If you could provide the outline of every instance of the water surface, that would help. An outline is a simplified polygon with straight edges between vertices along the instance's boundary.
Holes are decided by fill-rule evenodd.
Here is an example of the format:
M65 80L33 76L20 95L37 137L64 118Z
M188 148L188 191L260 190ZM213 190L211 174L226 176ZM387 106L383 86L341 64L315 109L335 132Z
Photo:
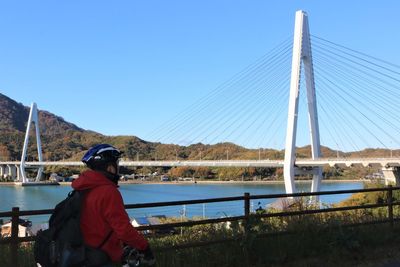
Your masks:
M120 191L126 204L187 200L238 196L242 196L246 192L255 195L276 194L285 193L284 184L215 184L191 183L185 184L166 183L162 184L125 184L120 186ZM14 207L19 207L23 210L51 209L59 202L65 198L69 191L71 191L71 186L30 186L26 187L16 186L0 186L0 211L9 211ZM127 210L130 217L157 215L163 215L179 217L184 215L188 217L198 216L215 217L238 215L243 215L243 201L237 201L233 202L227 202L179 206L174 206L131 210ZM329 191L355 189L363 189L363 182L323 182L321 186L321 191ZM336 203L349 197L349 193L339 195L321 196L321 202L328 204ZM265 207L275 199L253 200L251 206L252 210L256 209L258 206ZM310 191L310 183L297 183L297 190L306 192ZM35 221L46 221L48 216L35 216L35 218L29 218Z

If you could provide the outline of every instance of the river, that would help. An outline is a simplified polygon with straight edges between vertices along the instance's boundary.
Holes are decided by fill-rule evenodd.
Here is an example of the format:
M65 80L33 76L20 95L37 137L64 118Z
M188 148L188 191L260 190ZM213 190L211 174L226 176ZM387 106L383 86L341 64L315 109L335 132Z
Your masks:
M266 184L234 183L221 184L189 183L175 184L177 183L165 183L161 184L122 184L120 188L125 204L129 204L185 200L240 196L247 192L253 195L285 193L285 189L283 184ZM31 186L27 187L15 186L0 186L0 211L9 211L14 207L18 207L22 210L51 209L60 201L63 200L71 189L67 184L62 186ZM200 216L215 217L238 215L243 213L243 201L236 201L234 202L227 202L181 206L176 206L128 210L129 217L133 217L155 215L164 215L178 217L184 214L188 217ZM321 191L331 191L338 190L359 189L363 188L363 182L322 182ZM349 197L349 194L322 196L321 202L327 204L336 203ZM260 206L265 207L270 203L274 201L274 199L251 201L251 208L253 210ZM310 192L310 183L297 183L298 191ZM35 218L28 218L34 221L46 221L49 216L35 216Z

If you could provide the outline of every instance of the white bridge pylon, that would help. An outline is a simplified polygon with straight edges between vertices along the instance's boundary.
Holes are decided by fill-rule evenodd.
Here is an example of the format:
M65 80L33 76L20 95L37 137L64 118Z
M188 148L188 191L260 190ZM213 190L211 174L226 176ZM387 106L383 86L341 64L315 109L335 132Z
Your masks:
M38 158L39 162L43 162L42 156L41 141L40 137L39 122L37 107L36 103L32 103L28 120L27 125L25 137L24 144L21 157L20 168L20 172L22 180L21 182L26 183L30 182L27 176L26 175L25 169L26 165L25 163L27 156L29 140L29 135L32 123L34 123L35 127L35 130L37 145ZM39 182L43 171L44 166L38 166L38 170L35 182Z
M306 83L308 108L309 127L311 138L311 151L313 161L321 156L320 147L319 128L317 110L313 67L308 19L307 15L304 11L300 10L296 12L295 18L294 39L293 45L292 66L289 102L285 152L284 167L284 177L286 193L294 193L296 190L294 180L296 174L303 174L306 172L298 170L295 166L295 160L296 138L297 126L301 68L302 64L304 68ZM313 167L312 170L307 171L308 174L313 174L313 178L312 182L311 191L316 192L320 190L322 171L321 167Z

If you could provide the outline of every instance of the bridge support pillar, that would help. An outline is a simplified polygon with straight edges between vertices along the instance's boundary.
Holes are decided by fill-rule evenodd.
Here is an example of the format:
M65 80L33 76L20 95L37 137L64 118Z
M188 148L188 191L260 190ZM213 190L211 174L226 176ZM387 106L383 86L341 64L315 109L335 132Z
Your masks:
M387 185L393 183L397 186L400 186L400 167L383 167L382 170L384 177L385 181L385 185Z
M0 176L2 179L5 173L5 166L4 165L0 165Z
M11 177L11 173L12 173L11 169L11 165L6 165L4 176L8 178L9 177Z
M20 167L20 165L15 165L16 173L16 178L15 180L19 182L23 181L22 180L22 177Z
M12 178L11 179L15 180L17 177L17 170L18 168L14 165L7 165L8 169L8 176Z

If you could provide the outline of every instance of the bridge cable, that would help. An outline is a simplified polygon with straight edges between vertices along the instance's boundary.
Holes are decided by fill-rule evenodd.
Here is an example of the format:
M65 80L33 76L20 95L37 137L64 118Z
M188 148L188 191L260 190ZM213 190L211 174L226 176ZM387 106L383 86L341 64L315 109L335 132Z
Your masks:
M219 113L221 118L222 117L225 116L226 110L225 113L222 113L223 110L224 112L224 107L223 105L217 113ZM248 90L243 90L239 93L241 93L241 95L239 95L240 97L244 93L248 92ZM237 98L233 99L234 100L236 99L236 101L242 101L243 99L239 97L235 97ZM231 109L235 107L235 101L234 104L229 103L231 108ZM248 86L245 86L247 87L243 87L246 89L247 89ZM214 119L216 118L218 117L214 117ZM203 122L206 123L208 122ZM229 109L228 110L229 112ZM193 129L192 130L193 132Z
M243 88L240 95L239 96L234 98L233 101L236 101L232 103L228 103L228 105L225 104L225 106L228 106L228 109L224 108L222 105L217 112L216 112L219 117L227 117L225 114L226 113L231 113L237 106L240 102L243 102L243 97L249 92L248 89L252 87L255 82L259 83L259 79L258 77L256 81L248 82L247 83ZM215 121L218 117L214 117L214 119ZM209 123L209 121L205 121L204 123ZM200 128L200 126L197 127Z
M191 113L187 111L195 110L193 112L197 112L200 110L204 109L204 104L208 102L211 98L219 99L214 96L222 93L227 90L231 84L236 83L245 77L250 72L259 67L260 64L265 64L266 60L278 50L278 51L284 48L290 44L288 42L289 38L278 45L260 59L253 63L249 65L243 70L235 75L230 79L219 86L214 90L210 93L195 103L195 104L188 107L180 113L174 119L167 122L163 125L157 128L155 131L160 132L160 130L166 125L170 126L171 124L174 126L171 130L175 130L180 126L179 120L180 122L183 116L185 120L191 117ZM159 140L162 138L160 137L157 139Z

